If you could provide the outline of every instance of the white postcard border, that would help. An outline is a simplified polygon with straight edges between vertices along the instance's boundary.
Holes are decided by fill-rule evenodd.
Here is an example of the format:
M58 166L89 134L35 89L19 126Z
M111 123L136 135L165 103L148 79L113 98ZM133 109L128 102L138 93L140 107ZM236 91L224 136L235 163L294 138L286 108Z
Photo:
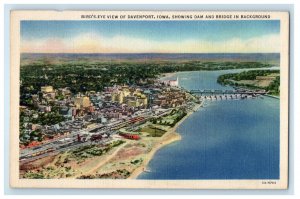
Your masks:
M24 11L11 11L11 74L10 78L11 82L10 95L10 154L10 183L11 187L26 188L116 188L149 188L196 189L287 189L288 185L288 102L289 86L288 88L289 76L289 16L288 12L246 12L226 11L222 12L210 11L61 11L39 11L28 10ZM19 69L20 65L20 20L88 20L81 18L81 15L122 15L135 14L137 15L158 14L166 15L179 14L187 13L192 15L207 14L221 15L226 14L238 15L243 14L270 15L271 19L241 19L244 20L280 20L280 34L281 42L280 63L281 67L280 102L280 180L128 180L98 180L90 179L86 180L80 179L19 179L19 150L18 146L19 126L19 81L20 73ZM90 20L121 20L119 19L107 19L91 18ZM140 20L159 20L157 19L137 19ZM137 20L135 19L123 19L126 20ZM227 19L217 19L220 20L229 20ZM234 20L242 20L240 19L231 19Z

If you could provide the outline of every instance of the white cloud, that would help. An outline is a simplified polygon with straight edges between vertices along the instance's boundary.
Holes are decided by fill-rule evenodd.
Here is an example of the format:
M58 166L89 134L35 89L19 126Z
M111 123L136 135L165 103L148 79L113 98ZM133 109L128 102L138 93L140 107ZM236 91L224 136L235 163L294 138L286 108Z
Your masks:
M33 40L22 40L21 45L21 52L40 53L150 53L154 52L161 53L269 53L280 52L280 36L275 34L251 38L252 39L243 40L236 38L224 41L212 41L196 39L182 40L178 40L177 42L165 41L160 41L129 37L120 35L110 38L104 37L95 33L85 33L72 38L65 39L57 38L53 38Z

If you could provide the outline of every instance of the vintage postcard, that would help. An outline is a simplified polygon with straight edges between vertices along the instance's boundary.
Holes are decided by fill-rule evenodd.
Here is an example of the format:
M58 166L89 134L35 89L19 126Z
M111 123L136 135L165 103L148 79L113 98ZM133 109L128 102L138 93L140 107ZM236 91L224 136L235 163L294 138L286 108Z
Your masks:
M288 189L288 146L289 12L257 12L149 11L11 11L11 104L10 181L11 187L22 188L133 188L210 189Z

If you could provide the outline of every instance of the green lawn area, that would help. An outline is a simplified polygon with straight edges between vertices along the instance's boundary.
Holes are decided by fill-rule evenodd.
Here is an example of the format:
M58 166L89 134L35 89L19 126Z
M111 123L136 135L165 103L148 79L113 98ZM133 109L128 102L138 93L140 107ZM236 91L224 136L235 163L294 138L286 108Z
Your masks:
M139 131L144 132L149 134L149 136L154 137L161 137L166 131L153 127L149 126L145 126L147 127L144 127Z
M155 119L152 120L152 123L155 124L164 125L172 127L183 118L186 114L186 112L182 110L178 110L174 109L175 110L172 110L170 114L166 116Z

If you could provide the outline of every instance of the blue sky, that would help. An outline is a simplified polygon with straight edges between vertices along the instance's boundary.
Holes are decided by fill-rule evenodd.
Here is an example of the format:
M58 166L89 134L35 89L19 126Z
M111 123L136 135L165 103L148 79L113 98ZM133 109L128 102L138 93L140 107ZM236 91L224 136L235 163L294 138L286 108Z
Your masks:
M241 42L251 41L251 39L267 38L269 36L278 38L280 33L280 22L275 20L238 21L205 21L21 21L21 36L22 42L26 45L25 49L30 51L30 48L41 49L34 44L43 46L41 42L53 41L54 40L62 45L70 40L75 39L80 40L81 35L95 39L99 39L99 43L104 40L111 40L111 42L116 42L115 38L123 37L121 42L130 44L138 41L139 42L145 41L144 44L138 43L141 45L153 44L153 43L171 46L176 43L187 48L186 52L193 50L197 50L197 47L189 48L187 45L189 41L195 41L200 51L204 49L199 46L203 44L210 45L221 45L225 42L238 40ZM167 48L159 48L152 45L151 48L145 46L145 52L150 51L156 51L167 50ZM112 49L116 51L125 50L127 49L116 49L116 46L112 45ZM71 47L64 46L62 49L70 51ZM108 50L109 46L104 42L105 49ZM257 50L264 50L261 47ZM75 48L79 46L71 46ZM95 45L91 48L95 49ZM99 48L100 51L104 48ZM235 51L228 48L228 50Z

